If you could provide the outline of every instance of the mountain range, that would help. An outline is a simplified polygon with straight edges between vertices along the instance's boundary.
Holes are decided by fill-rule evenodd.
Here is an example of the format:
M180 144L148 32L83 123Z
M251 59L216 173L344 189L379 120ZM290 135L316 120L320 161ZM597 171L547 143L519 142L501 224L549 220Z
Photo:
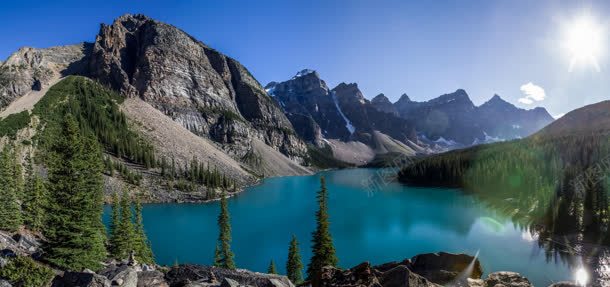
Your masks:
M528 110L519 109L496 96L477 108L462 89L426 102L413 102L405 95L393 104L382 94L368 101L355 83L342 83L331 89L315 70L303 70L289 80L269 83L264 88L243 65L175 27L144 16L127 14L118 18L110 25L102 24L94 42L41 49L21 48L0 65L0 117L6 119L15 114L32 110L52 87L70 75L83 77L121 95L124 99L118 107L128 120L130 129L154 148L157 157L171 159L172 163L185 169L195 159L231 178L241 186L253 183L261 177L307 174L323 166L316 164L324 160L330 167L345 163L352 165L367 164L379 156L399 154L415 156L502 139L510 139L527 136L554 120L543 108ZM178 191L171 185L159 185L161 170L137 165L107 149L106 154L144 177L143 190L163 190L151 196L155 201L198 200L197 196ZM34 140L35 128L34 121L15 134L19 142ZM107 176L108 186L122 182L118 176ZM88 95L88 91L81 91L80 98Z

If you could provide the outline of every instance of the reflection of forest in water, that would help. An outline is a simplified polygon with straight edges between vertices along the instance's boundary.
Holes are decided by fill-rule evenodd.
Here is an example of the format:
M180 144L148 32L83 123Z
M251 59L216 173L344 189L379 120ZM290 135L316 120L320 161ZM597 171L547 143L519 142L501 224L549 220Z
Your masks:
M537 236L540 247L546 250L548 260L564 261L574 268L586 268L592 280L610 282L610 234L607 228L610 220L609 200L610 150L608 135L572 135L551 138L534 137L523 140L500 143L447 153L425 159L405 168L400 172L399 177L402 181L414 184L434 184L440 182L444 185L461 186L481 199L496 211L511 218L513 222L525 230Z

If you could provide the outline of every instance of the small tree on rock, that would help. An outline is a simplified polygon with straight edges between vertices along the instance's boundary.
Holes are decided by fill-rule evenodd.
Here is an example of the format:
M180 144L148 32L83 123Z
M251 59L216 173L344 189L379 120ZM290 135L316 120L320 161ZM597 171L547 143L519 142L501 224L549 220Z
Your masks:
M316 213L316 229L312 235L312 241L313 245L312 250L313 254L307 270L308 279L312 281L313 285L316 286L316 280L322 268L326 266L337 266L338 262L338 258L336 257L335 250L330 230L330 224L328 210L328 193L325 182L325 177L320 177L320 189L317 194L318 210Z
M293 235L289 245L287 262L286 264L287 276L293 283L297 284L301 283L303 279L302 274L303 265L302 263L297 239L295 235Z
M231 236L230 215L229 215L227 199L226 193L223 193L220 204L220 213L218 219L219 235L217 245L216 245L214 266L229 269L235 269L236 267L233 259L234 255L230 248Z

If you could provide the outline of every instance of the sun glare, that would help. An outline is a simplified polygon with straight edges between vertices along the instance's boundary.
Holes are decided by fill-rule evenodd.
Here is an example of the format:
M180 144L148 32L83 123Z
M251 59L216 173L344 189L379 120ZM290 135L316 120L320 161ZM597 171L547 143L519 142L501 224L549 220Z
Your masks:
M604 45L604 30L602 26L596 22L595 18L589 15L583 15L566 24L564 30L564 42L563 44L570 58L570 65L569 70L571 71L578 66L592 67L599 72L600 70L599 60L603 53Z

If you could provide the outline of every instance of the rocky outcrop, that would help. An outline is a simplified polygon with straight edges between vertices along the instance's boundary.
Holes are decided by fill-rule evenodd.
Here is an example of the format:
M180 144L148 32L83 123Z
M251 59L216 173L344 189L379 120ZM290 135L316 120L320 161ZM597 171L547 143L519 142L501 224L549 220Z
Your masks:
M438 253L430 253L418 255L412 258L409 267L415 272L435 283L445 285L457 280L464 280L467 278L472 278L476 279L480 278L483 273L483 271L479 260L468 255L464 254L454 254L442 252Z
M0 231L0 257L5 257L8 255L30 256L35 255L39 252L41 247L41 243L39 239L33 235L29 233L23 232L12 234L4 231Z
M325 267L318 282L314 281L314 286L317 282L322 286L437 286L457 285L467 286L469 281L475 282L479 282L482 273L482 269L479 261L474 257L464 254L436 253L422 254L400 262L393 262L387 263L377 266L371 266L368 261L350 269L342 270L332 267Z
M6 108L11 102L33 90L40 90L44 87L47 87L53 80L63 76L74 74L82 74L86 73L86 66L87 58L91 48L90 44L83 43L77 45L53 47L44 49L39 49L27 47L23 47L13 54L5 61L0 64L0 109Z
M178 286L244 286L267 287L293 287L294 285L284 276L269 274L258 273L241 269L235 270L231 270L207 266L193 265L180 265L169 270L166 275L166 280L171 287Z
M111 25L102 25L93 47L89 68L90 76L130 97L139 97L198 135L208 137L220 144L227 153L236 158L241 158L250 152L252 139L257 138L297 162L301 162L306 152L306 146L296 135L290 122L276 103L269 97L261 86L240 63L209 47L173 26L153 20L142 15L124 15L115 20Z
M328 266L323 268L319 281L315 282L313 286L361 286L374 287L381 286L385 287L396 286L407 286L428 287L439 286L414 273L405 265L397 265L385 271L381 271L373 267L367 262L349 269L343 270Z

